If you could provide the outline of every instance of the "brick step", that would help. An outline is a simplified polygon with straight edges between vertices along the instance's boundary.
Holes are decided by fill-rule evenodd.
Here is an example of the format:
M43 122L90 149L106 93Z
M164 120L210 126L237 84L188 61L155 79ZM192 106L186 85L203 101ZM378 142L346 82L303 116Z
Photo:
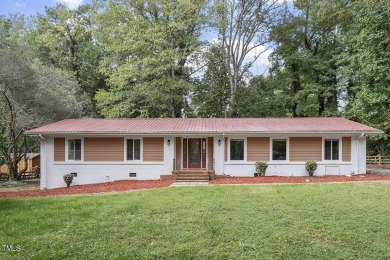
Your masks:
M198 171L192 170L194 171L179 171L178 174L208 174L208 173L207 171L203 171L197 170Z
M179 176L184 177L209 177L209 175L207 174L199 173L201 174L197 173L188 173L184 174L180 173L179 175L178 173L178 178Z
M207 181L209 180L209 176L197 176L191 177L183 176L179 176L178 175L177 180L207 180Z

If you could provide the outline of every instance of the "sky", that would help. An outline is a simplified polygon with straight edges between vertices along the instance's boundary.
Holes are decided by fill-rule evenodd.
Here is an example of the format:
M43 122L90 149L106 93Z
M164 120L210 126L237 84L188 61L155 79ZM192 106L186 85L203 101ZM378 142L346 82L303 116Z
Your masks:
M8 15L12 13L21 13L27 16L34 15L38 13L44 13L45 9L45 5L51 7L56 5L57 3L61 3L66 5L72 9L76 9L79 5L84 4L88 4L92 2L92 0L0 0L0 15Z

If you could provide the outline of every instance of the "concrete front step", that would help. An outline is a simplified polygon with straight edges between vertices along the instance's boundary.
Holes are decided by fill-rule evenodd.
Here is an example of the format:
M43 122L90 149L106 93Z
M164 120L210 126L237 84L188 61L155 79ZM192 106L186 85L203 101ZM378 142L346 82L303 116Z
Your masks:
M182 180L176 179L176 182L203 182L207 183L210 181L208 180L192 179L194 180L186 179Z

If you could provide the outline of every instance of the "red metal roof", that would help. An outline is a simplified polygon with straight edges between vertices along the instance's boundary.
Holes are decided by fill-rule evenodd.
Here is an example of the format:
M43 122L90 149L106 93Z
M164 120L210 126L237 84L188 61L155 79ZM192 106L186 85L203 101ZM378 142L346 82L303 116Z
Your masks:
M343 118L337 117L319 117L317 118L155 118L107 119L68 119L30 130L26 132L27 135L50 134L58 134L62 133L69 134L152 134L205 133L331 133L335 132L354 133L379 134L383 131Z

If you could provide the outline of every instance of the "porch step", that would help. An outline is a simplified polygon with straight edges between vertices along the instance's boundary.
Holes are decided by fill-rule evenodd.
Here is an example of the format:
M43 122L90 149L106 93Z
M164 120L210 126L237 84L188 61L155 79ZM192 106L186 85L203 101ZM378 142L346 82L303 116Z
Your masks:
M209 182L210 178L209 174L207 170L183 170L178 172L176 180L178 182Z

